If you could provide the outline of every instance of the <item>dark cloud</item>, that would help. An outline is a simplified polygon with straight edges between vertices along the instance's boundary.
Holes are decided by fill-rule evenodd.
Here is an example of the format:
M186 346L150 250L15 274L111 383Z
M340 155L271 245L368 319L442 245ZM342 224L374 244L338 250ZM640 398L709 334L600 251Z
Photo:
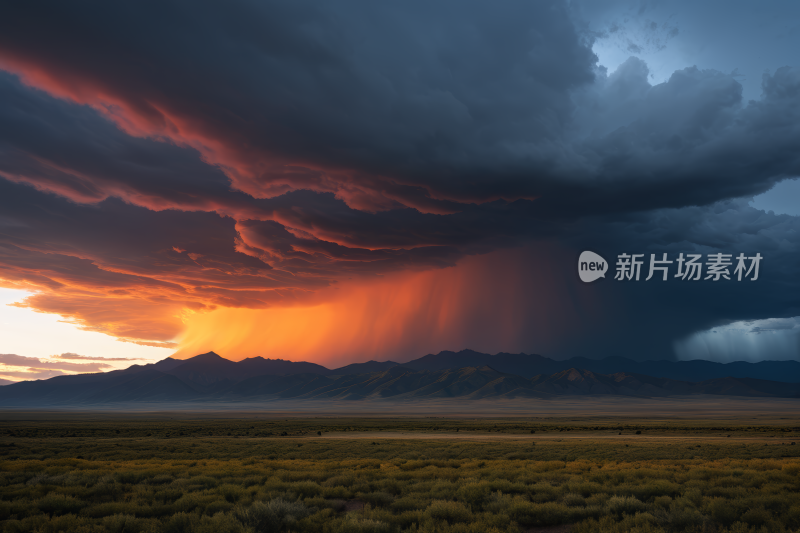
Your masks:
M187 3L158 4L159 18L152 17L153 4L109 5L100 3L69 7L53 3L44 18L40 8L13 8L4 19L16 22L1 28L0 61L9 70L20 73L27 82L58 95L96 107L132 134L166 138L199 149L207 161L221 166L237 188L257 196L271 197L299 188L335 193L355 206L379 210L403 204L434 211L451 210L454 202L530 194L528 159L551 158L552 135L572 113L568 90L592 80L593 53L576 35L565 4L513 2L491 7L478 3L451 2L434 5L416 1L392 7L355 2L336 6L304 2L234 3L228 5ZM498 165L520 171L496 172Z
M86 4L28 3L5 7L0 26L0 100L0 226L2 284L37 291L23 305L68 317L87 329L112 334L124 340L168 347L182 328L185 314L222 307L263 308L300 302L345 278L452 266L464 257L537 242L559 243L560 256L546 259L572 266L572 255L589 248L611 259L616 253L759 252L765 256L763 279L751 285L619 284L607 279L589 287L569 278L558 281L566 299L583 294L602 299L614 319L541 348L560 356L593 351L648 357L671 355L672 340L725 321L796 316L797 218L771 215L748 207L745 200L800 172L800 70L786 67L764 76L762 99L744 102L741 85L731 75L691 67L676 71L665 84L651 85L647 64L633 57L611 74L597 65L591 44L565 2L466 2L380 4L283 2ZM647 30L668 37L674 28L660 25ZM521 336L523 346L537 347L535 336Z
M234 187L257 197L274 197L296 188L335 193L352 207L375 211L404 205L431 212L453 212L466 202L546 196L576 209L610 202L614 209L678 206L687 199L700 203L761 192L776 180L799 172L796 158L798 93L797 73L787 68L765 79L763 101L741 103L741 87L731 76L692 68L676 72L667 83L650 88L643 67L630 64L609 79L595 70L590 44L580 36L563 2L511 3L491 7L476 3L427 4L412 2L389 8L353 3L332 8L310 3L225 4L160 5L161 17L154 21L148 4L53 6L43 18L41 10L21 3L8 18L0 38L0 61L30 84L96 109L132 135L164 139L198 150L204 160L221 168ZM32 179L42 187L67 189L77 199L88 202L111 194L157 206L184 205L207 209L216 201L184 190L142 193L119 172L106 184L59 164L63 155ZM600 122L620 127L583 141L573 136ZM101 159L91 168L92 176L105 170Z
M614 266L620 253L646 253L640 282L606 279L587 285L575 280L575 289L580 294L590 293L601 299L611 318L598 335L577 335L557 350L565 354L584 352L599 348L601 352L648 358L672 356L673 342L699 331L736 321L750 321L762 318L784 318L800 316L800 282L796 275L800 262L800 248L795 237L800 231L800 217L767 213L748 206L748 198L718 202L708 206L663 209L619 216L588 217L575 223L560 239L573 249L575 262L580 251L588 249L599 253ZM689 282L674 278L677 266L672 263L670 279L666 282L656 279L644 281L648 273L650 253L660 259L664 252L673 262L680 252L702 254L705 263L709 254L720 253L751 256L759 252L763 257L758 281L705 281Z
M577 94L576 135L587 135L580 143L580 152L597 181L592 197L595 209L620 210L707 204L722 199L754 195L765 191L779 180L800 174L800 158L793 147L800 138L800 70L786 67L764 77L762 100L741 102L741 85L731 77L715 71L702 71L694 67L675 72L667 82L652 87L647 81L647 68L640 59L631 58L614 73L606 78L599 76L596 85Z

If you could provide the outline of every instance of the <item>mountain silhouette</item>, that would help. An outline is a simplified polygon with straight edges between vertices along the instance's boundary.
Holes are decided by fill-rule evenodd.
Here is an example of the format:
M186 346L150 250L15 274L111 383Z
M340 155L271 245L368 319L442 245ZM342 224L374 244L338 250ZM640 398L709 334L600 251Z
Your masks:
M683 381L697 382L726 377L759 379L792 383L800 383L800 361L763 361L755 363L743 362L719 363L705 360L675 361L660 360L654 361L636 361L621 357L609 357L602 359L591 359L580 357L559 361L533 354L521 354L500 353L493 355L467 350L463 350L459 352L443 351L437 354L431 354L401 364L406 367L418 370L437 370L467 366L489 366L499 371L530 378L540 374L550 375L574 368L579 368L600 374L609 375L621 372L629 374L637 374Z
M458 352L444 351L437 354L430 354L403 364L403 366L417 370L440 370L467 366L476 367L489 366L499 371L529 377L543 373L552 373L563 369L556 361L539 355L500 353L493 355L486 354L469 350L463 350Z
M558 368L576 359L560 362L539 356L522 354L499 354L494 356L469 351L465 352L444 352L399 365L393 362L374 362L350 365L332 371L313 363L266 359L257 357L234 362L210 352L185 360L167 359L150 365L134 365L126 369L102 373L54 377L50 379L15 383L0 387L0 406L109 405L134 402L230 402L291 399L367 401L377 400L474 399L526 398L531 400L569 396L611 395L637 397L655 397L704 394L732 396L800 398L800 384L745 377L726 376L692 381L621 371L606 373L579 367ZM600 361L580 360L604 368L643 367L647 364L615 358ZM710 366L685 365L678 368L682 371L699 368L701 376L735 367L714 363ZM670 369L672 374L679 372L663 362L655 362L653 368ZM766 361L743 368L758 368ZM536 369L548 370L528 377ZM458 366L461 360L472 364ZM793 365L778 365L790 370Z
M237 381L256 375L281 375L307 373L327 375L332 371L318 364L307 362L295 362L278 359L266 359L262 357L254 357L235 362L220 356L212 351L183 360L168 358L153 364L145 365L134 365L121 372L137 372L148 369L154 369L195 383L208 385L227 380Z
M398 363L391 361L380 362L372 360L364 363L354 363L331 371L331 375L339 375L358 374L380 372L399 365Z

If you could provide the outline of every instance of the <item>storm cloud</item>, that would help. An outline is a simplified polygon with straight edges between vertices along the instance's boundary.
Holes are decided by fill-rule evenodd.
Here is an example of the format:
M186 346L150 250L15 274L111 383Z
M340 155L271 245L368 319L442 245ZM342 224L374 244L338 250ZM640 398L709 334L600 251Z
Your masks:
M516 259L571 268L581 249L592 249L612 262L618 253L762 253L762 279L752 284L615 283L609 279L587 286L570 277L556 279L562 300L599 299L608 314L601 328L582 324L560 338L544 337L538 310L521 322L516 349L558 356L622 354L641 358L673 356L674 342L710 327L738 321L798 317L798 218L749 208L748 200L784 179L800 175L800 70L789 65L763 76L761 98L747 101L735 76L687 65L663 83L651 84L649 65L633 56L612 72L597 63L592 40L566 2L529 3L411 2L390 6L362 2L100 3L33 2L4 7L0 22L0 195L0 279L5 286L35 291L22 305L68 317L85 328L143 344L171 346L190 315L225 308L265 309L309 303L342 281L453 267L471 256L523 249ZM491 346L492 323L469 334ZM541 284L520 283L531 299L543 294ZM493 284L491 268L482 283Z

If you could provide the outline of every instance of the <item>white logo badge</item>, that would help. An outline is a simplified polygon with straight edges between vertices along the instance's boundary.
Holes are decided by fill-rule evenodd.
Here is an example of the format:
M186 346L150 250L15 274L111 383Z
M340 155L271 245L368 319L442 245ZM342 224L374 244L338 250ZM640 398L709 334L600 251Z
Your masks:
M608 269L608 264L602 257L595 253L590 251L585 251L580 254L578 267L580 279L584 282L591 282L601 277L604 277Z

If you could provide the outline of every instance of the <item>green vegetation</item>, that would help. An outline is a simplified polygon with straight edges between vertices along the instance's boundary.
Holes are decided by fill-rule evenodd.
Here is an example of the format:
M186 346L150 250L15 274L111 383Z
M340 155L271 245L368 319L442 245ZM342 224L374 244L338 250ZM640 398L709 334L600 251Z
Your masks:
M258 420L250 418L211 420L83 417L0 421L0 516L2 531L81 532L399 532L521 532L536 527L572 524L571 533L618 532L673 532L764 533L800 531L800 446L791 444L800 434L792 424L754 425L692 422L650 423L632 420L585 423L519 420L457 420L325 419Z

